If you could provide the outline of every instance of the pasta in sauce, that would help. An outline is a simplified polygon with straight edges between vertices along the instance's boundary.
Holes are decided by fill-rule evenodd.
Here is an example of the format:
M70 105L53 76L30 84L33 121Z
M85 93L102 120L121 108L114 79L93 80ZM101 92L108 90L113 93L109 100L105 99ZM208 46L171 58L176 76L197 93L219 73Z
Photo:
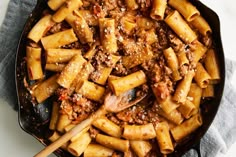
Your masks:
M29 42L26 49L28 79L36 82L31 94L39 104L53 95L52 110L50 129L55 133L48 139L53 142L77 124L86 119L104 103L104 98L107 92L112 92L116 97L128 92L132 92L134 99L146 95L141 101L116 113L109 112L105 115L97 119L88 127L61 147L75 156L83 155L84 157L109 156L115 157L120 156L154 157L172 153L176 145L202 125L201 110L200 105L202 99L214 97L214 85L220 82L218 59L211 34L212 30L207 22L194 5L187 0L149 0L145 1L133 0L48 0L49 8L31 30L28 36ZM45 54L46 65L44 64L40 54ZM180 5L189 6L185 10Z

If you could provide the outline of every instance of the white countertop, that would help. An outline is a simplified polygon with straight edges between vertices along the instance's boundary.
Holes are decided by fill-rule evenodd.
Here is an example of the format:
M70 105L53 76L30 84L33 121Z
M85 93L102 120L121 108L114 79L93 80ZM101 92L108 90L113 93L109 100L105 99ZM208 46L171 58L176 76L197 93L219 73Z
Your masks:
M1 123L0 132L0 156L7 157L31 157L44 148L39 142L29 135L22 131L18 123L17 112L12 109L7 103L0 99L1 104L0 105L0 125ZM235 26L236 28L236 11L235 7L236 5L236 1L230 0L202 0L205 4L216 12L220 16L221 26L222 39L226 58L232 59L236 61L235 43L236 31ZM0 0L0 24L2 23L7 7L9 0ZM236 154L236 142L227 153L218 157L234 157ZM49 156L54 157L54 155Z

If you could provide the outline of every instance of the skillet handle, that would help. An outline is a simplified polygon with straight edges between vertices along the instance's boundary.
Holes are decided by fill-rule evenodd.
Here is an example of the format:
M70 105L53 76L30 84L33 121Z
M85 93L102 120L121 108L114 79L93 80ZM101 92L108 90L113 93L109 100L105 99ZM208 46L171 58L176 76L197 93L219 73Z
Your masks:
M192 148L193 149L197 152L198 157L201 157L201 153L200 146L201 141L199 139L199 142L195 144Z

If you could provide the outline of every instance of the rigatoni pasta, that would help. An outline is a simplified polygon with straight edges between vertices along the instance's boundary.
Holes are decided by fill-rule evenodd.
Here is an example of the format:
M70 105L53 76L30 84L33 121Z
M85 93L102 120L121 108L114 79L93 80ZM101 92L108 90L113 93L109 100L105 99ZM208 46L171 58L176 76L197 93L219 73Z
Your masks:
M130 144L130 145L132 149L137 155L138 157L142 157L147 155L152 148L152 145L147 141L141 141L143 140L137 141L139 140L133 141L131 139Z
M30 80L35 80L40 79L44 77L42 66L41 59L41 50L42 52L41 48L35 48L27 46L26 49L27 65L27 69L28 75Z
M173 144L172 143L170 134L169 129L168 123L166 122L162 122L158 124L157 125L155 128L156 132L156 136L160 149L161 153L164 154L169 154L173 152L174 150Z
M150 15L151 18L155 20L163 20L166 7L167 7L167 0L153 0L152 9Z
M65 45L72 43L78 40L73 30L74 29L67 29L69 30L62 31L45 37L41 38L41 42L44 48L45 49L54 48L58 48Z
M185 18L188 22L193 20L197 17L196 16L200 15L200 13L195 6L191 4L188 0L169 0L168 3L170 5L180 12Z
M83 4L81 0L67 0L67 2L66 0L55 13L52 17L53 21L57 22L61 22L71 13L75 10L82 6L82 4Z
M83 66L86 62L86 60L79 54L78 54L74 56L63 70L57 80L57 83L66 88L69 88L75 78L82 68Z
M65 20L69 23L75 32L76 34L79 38L81 43L89 43L93 42L93 34L88 25L86 21L79 12L75 11L70 14L66 16Z
M197 35L196 34L191 28L188 24L181 16L178 11L173 11L172 13L168 15L165 19L165 21L175 32L185 43L190 43L197 39Z
M123 132L122 136L126 139L133 140L146 140L151 139L155 137L156 137L155 131L153 126L150 122L149 124L141 125L125 125L123 129L124 129Z
M197 114L191 118L187 120L183 123L181 125L174 127L176 128L171 129L171 131L172 135L176 142L177 141L181 141L184 137L188 136L191 132L195 131L198 127L202 125L202 120L201 115Z
M40 40L47 32L54 24L54 23L51 18L52 17L49 13L49 15L47 15L40 19L34 27L32 28L27 37L28 38L37 43L40 41Z
M84 120L92 122L71 138L64 144L62 148L75 156L94 157L111 156L119 154L121 156L136 156L141 157L154 155L157 147L162 155L172 154L178 144L202 125L202 100L214 98L215 85L221 81L220 66L218 62L217 48L206 40L215 42L211 35L212 29L196 7L187 0L155 0L151 1L125 0L124 2L112 1L49 0L48 4L51 10L45 13L28 34L26 52L26 62L28 73L25 84L28 91L32 94L33 102L42 103L51 96L53 101L49 128L54 134L48 138L52 142L71 131L77 124L81 124ZM106 106L108 101L110 105Z

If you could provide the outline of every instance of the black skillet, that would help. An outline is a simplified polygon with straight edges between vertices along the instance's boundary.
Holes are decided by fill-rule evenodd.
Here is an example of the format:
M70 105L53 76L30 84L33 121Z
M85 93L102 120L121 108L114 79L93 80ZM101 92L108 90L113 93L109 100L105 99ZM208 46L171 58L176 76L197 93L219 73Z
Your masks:
M51 133L48 128L51 110L50 99L42 104L35 104L31 99L30 93L27 90L24 85L24 80L27 75L25 58L26 54L25 49L27 41L27 35L31 29L40 18L44 10L48 8L47 5L47 0L38 0L37 4L31 15L29 17L26 23L19 41L18 49L16 54L15 73L15 77L17 94L18 98L19 114L19 123L22 129L37 139L41 143L46 146L50 143L47 138ZM224 85L225 79L225 65L223 49L221 40L220 29L220 23L219 18L216 13L197 0L190 0L198 9L203 17L207 20L211 27L213 31L213 39L215 43L216 48L219 59L221 76L221 82L216 86L215 91L215 98L211 100L207 100L202 106L203 125L185 140L177 145L174 152L167 156L180 156L184 154L187 150L193 149L197 150L199 156L201 156L199 152L200 152L199 145L201 139L208 129L212 122L216 114L220 104L223 92ZM71 155L66 151L59 149L54 153L60 157L71 157Z

